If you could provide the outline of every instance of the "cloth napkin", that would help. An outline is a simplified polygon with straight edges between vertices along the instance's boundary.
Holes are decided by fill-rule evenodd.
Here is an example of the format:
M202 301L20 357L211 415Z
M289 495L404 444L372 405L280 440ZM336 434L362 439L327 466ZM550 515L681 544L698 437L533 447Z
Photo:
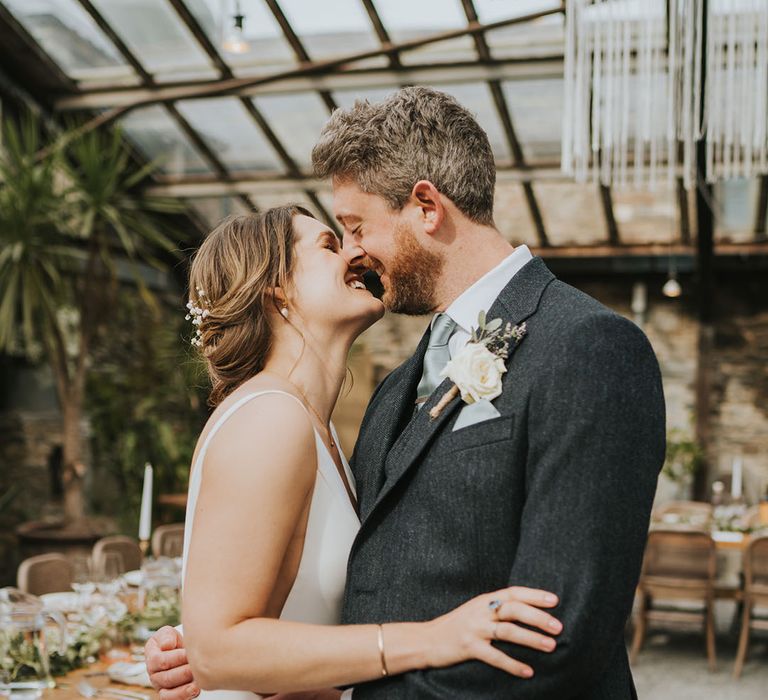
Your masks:
M116 682L133 685L148 687L152 687L148 675L145 662L132 663L128 662L116 662L109 666L107 671L110 679Z

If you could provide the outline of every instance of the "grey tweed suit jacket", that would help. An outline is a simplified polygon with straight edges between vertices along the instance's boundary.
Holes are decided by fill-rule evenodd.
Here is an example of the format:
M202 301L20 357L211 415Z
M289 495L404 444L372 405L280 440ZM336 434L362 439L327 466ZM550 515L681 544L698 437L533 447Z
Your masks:
M503 642L496 646L534 667L535 677L524 681L478 662L402 674L355 687L354 700L409 699L625 700L636 697L623 637L640 569L652 501L665 450L665 408L658 364L649 343L639 327L554 277L540 258L533 258L506 286L487 315L517 324L526 321L528 334L510 355L503 393L493 402L501 416L452 432L462 401L456 397L435 421L427 413L451 386L446 380L414 417L413 405L429 335L424 336L415 354L380 384L366 412L352 461L360 503L361 528L350 554L343 623L376 623L427 620L443 614L476 595L515 584L556 591L562 601L554 612L565 624L555 653L547 654Z

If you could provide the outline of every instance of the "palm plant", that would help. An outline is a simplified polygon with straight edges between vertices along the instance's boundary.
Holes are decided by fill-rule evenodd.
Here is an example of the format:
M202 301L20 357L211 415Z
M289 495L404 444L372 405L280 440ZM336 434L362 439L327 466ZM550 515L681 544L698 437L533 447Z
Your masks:
M18 128L8 121L4 129L4 147L0 157L0 351L20 350L29 354L35 345L42 346L53 373L62 419L64 510L67 520L79 520L85 515L82 423L89 358L98 331L107 320L110 301L118 291L118 265L127 260L143 302L152 305L156 302L141 278L138 262L163 267L157 253L175 249L161 215L180 210L176 201L142 197L140 188L150 175L153 167L132 168L129 153L119 132L92 132L67 143L66 149L44 149L41 125L29 116Z

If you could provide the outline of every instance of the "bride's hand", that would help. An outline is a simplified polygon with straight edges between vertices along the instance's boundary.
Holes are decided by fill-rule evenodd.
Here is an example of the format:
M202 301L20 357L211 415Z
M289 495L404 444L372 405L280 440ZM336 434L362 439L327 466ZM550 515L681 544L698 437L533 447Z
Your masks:
M444 667L465 661L475 659L522 678L533 677L534 670L491 645L493 641L510 642L548 653L556 649L556 642L551 635L558 635L562 630L562 623L540 608L554 608L558 603L557 595L541 590L519 587L512 587L492 593L479 596L450 612L428 623L428 633L431 637L429 665L433 667ZM547 634L541 634L514 623L519 623L542 630Z

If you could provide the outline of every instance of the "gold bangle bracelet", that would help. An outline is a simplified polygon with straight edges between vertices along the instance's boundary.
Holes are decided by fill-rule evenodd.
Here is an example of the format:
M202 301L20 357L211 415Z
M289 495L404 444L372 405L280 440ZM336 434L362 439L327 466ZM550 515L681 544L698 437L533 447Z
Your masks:
M379 624L378 627L378 646L380 654L381 667L382 673L382 677L387 677L389 674L386 663L384 642L383 631L383 625Z

